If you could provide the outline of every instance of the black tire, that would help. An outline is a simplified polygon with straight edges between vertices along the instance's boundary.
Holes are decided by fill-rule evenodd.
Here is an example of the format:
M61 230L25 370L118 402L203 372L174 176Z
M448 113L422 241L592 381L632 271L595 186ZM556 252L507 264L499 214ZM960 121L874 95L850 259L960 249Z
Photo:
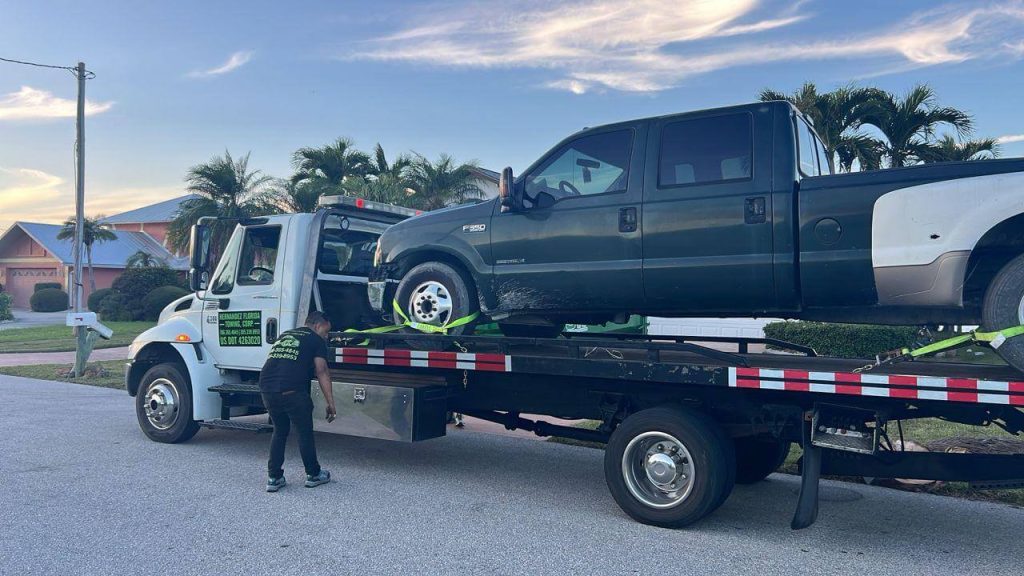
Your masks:
M428 324L439 325L465 317L479 311L477 298L471 282L458 271L449 265L438 262L427 262L413 267L401 280L396 291L396 301L409 320ZM471 322L448 330L449 335L458 335L471 334L479 318ZM433 307L432 303L446 302L442 307ZM409 333L420 333L410 328ZM402 318L396 318L395 322L401 322Z
M610 491L615 501L625 513L641 523L669 528L683 527L698 521L719 507L731 492L735 478L735 456L733 444L716 422L704 414L681 407L658 407L641 411L628 417L613 433L605 450L605 476ZM679 472L688 472L685 482L679 482L684 495L659 489L650 475L672 469L672 474L663 474L666 488L670 489ZM640 463L666 455L677 464L671 468L651 466L651 473ZM683 455L683 450L672 451L681 446L688 457ZM637 471L643 472L638 479Z
M791 443L773 438L744 437L734 439L736 459L736 484L751 484L762 481L769 475L777 470L784 462L790 451Z
M191 439L199 429L199 424L192 419L192 397L190 381L186 367L176 363L163 363L152 367L143 375L136 398L136 407L137 417L141 430L152 440L163 443L180 443Z
M1024 324L1024 254L1008 262L996 276L987 289L982 312L982 327L984 331L994 331ZM998 354L1009 364L1018 370L1024 372L1024 335L1009 339L997 349Z
M510 337L537 338L549 339L558 337L564 329L564 325L535 325L521 324L499 323L498 325L503 335Z

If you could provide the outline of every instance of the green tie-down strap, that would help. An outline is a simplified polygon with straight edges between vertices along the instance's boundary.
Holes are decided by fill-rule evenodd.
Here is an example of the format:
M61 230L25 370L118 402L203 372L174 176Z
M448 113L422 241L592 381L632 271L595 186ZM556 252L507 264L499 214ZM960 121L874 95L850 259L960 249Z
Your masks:
M903 348L903 354L912 358L917 358L956 348L973 343L984 343L997 350L1006 340L1017 336L1024 335L1024 325L1020 325L993 332L983 332L973 331L969 333L947 339L913 350Z
M396 318L400 318L403 322L393 325L361 330L351 329L343 330L347 334L379 334L393 332L401 329L407 327L426 333L433 333L447 334L448 330L467 324L478 318L480 312L475 312L471 315L456 319L441 326L438 326L410 321L408 317L402 312L397 300L393 300L393 310ZM367 345L370 341L364 340L356 345Z

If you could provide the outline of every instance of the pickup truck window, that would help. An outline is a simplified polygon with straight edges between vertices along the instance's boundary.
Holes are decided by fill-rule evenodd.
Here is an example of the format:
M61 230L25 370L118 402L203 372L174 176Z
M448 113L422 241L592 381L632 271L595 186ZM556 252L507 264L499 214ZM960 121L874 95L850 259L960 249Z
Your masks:
M563 198L626 191L630 153L633 136L632 130L627 129L580 137L564 146L534 173L527 177L525 190L528 201L535 206L545 206Z
M327 274L368 277L372 268L374 251L376 250L378 235L366 232L361 232L346 230L324 230L320 256L319 272Z
M752 116L748 113L726 115L677 121L666 124L662 131L659 165L659 187L663 188L749 179L752 175Z
M816 176L831 173L823 148L811 129L804 119L798 117L797 124L799 167L801 173L806 176Z
M266 227L254 227L246 229L238 268L237 285L268 285L273 283L281 226L268 226Z

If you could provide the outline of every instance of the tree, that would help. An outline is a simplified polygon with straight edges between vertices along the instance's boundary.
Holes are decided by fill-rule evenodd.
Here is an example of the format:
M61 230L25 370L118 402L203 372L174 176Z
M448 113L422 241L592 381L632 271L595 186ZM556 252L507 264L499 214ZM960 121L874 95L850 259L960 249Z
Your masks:
M931 145L928 151L924 153L921 160L927 163L938 162L951 162L977 160L993 158L997 156L999 152L996 140L992 138L958 141L951 135L946 134L939 140Z
M931 141L937 128L943 125L949 125L962 137L970 134L974 123L968 113L952 107L937 106L935 92L928 85L917 85L903 97L879 90L861 121L878 128L885 137L882 147L882 155L888 167L900 167L926 160L932 153Z
M874 100L882 93L878 89L846 86L830 92L820 93L813 82L806 82L799 90L789 95L769 89L763 90L760 95L761 101L784 100L792 104L810 119L827 152L830 162L848 172L856 160L862 169L874 169L879 167L882 143L860 131L865 116L872 108Z
M182 202L168 229L168 242L173 251L184 251L189 243L191 227L202 217L239 218L268 214L276 211L266 187L272 178L248 167L250 153L236 160L226 150L223 156L216 156L209 161L190 168L185 179L188 184L187 190L198 196ZM214 231L216 245L223 241L227 228L222 226Z
M416 192L408 198L412 207L427 211L462 203L470 199L483 198L484 193L475 183L475 176L470 170L476 166L475 162L456 164L454 159L446 154L442 154L435 163L418 153L409 166L409 187Z
M319 182L306 180L297 182L291 179L287 180L277 180L273 188L273 193L277 204L284 212L299 213L310 213L315 212L319 204L319 200L324 191L324 187Z
M129 257L126 262L126 268L144 268L161 266L165 266L166 264L163 260L155 257L149 253L141 250L139 250Z
M292 182L312 182L321 187L322 193L344 194L347 179L361 180L371 172L371 162L368 155L356 149L351 139L341 137L331 144L317 148L305 147L296 151L293 156L293 165L296 171L292 178Z
M96 287L92 262L92 248L95 243L100 243L117 239L116 233L102 226L99 221L104 217L96 216L92 218L83 217L83 244L87 260L90 286L90 292L94 292ZM69 217L64 223L56 238L75 242L77 223L75 217ZM82 281L76 278L76 282Z

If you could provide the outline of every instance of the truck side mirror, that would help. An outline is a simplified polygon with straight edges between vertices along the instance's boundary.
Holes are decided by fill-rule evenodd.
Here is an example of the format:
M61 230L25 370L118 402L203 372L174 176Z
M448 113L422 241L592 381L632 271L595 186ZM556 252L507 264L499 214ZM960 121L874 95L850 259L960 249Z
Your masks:
M207 281L209 277L209 262L212 228L209 224L199 223L192 227L190 242L190 268L188 276L190 289L195 292L206 288Z
M521 210L522 206L521 198L515 189L513 172L510 167L505 167L501 174L499 184L499 195L502 212L517 211Z

